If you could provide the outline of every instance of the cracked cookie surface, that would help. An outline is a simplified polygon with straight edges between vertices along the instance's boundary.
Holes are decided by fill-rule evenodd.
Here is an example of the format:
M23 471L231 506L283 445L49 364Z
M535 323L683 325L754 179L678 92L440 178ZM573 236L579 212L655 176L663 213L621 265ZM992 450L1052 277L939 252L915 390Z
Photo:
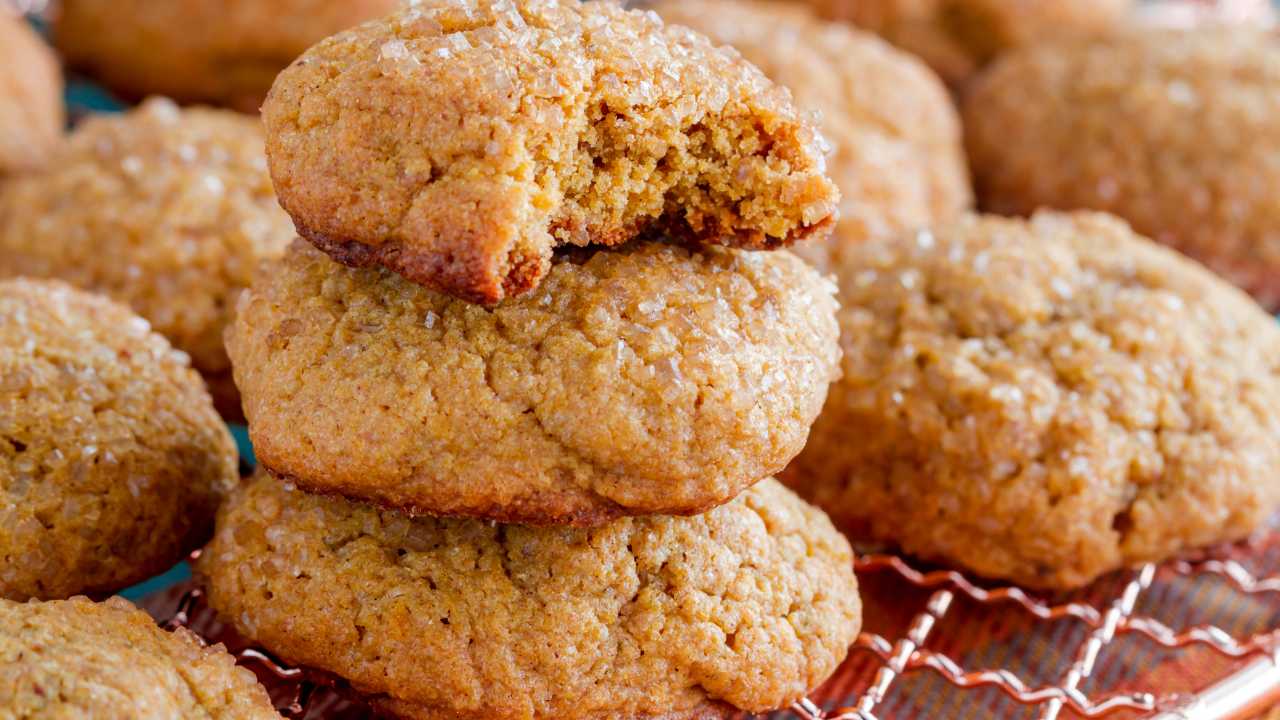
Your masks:
M737 708L757 712L784 707L828 678L842 660L860 625L861 613L849 545L825 516L768 478L727 504L699 516L624 518L593 529L504 525L473 520L418 518L342 499L311 495L262 474L232 496L219 515L217 532L196 570L207 581L210 605L246 635L287 660L326 669L344 677L385 710L405 718L687 718L724 716Z
M0 706L8 718L53 718L90 717L105 720L195 718L214 720L266 720L278 717L266 692L251 671L236 666L234 658L220 645L208 647L195 635L182 627L170 633L161 629L149 615L118 596L98 604L80 596L64 601L19 603L0 599Z
M975 83L965 102L966 135L980 202L986 211L1025 215L1039 208L1103 210L1125 218L1139 232L1191 256L1253 294L1267 308L1280 311L1280 196L1273 190L1280 176L1280 49L1272 34L1243 29L1204 28L1193 31L1132 31L1105 42L1057 44L1028 49L1002 59Z
M0 597L15 599L64 597L81 592L112 592L168 569L209 535L218 501L238 481L235 449L200 380L181 355L127 308L56 281L0 280Z
M288 215L278 207L266 168L261 130L256 121L227 111L197 108L181 109L167 99L153 98L127 114L91 117L69 136L47 171L11 181L0 193L0 276L55 277L128 304L184 352L209 383L221 412L230 417L239 415L239 399L230 380L230 365L221 339L239 291L248 284L259 259L280 255L296 234Z
M714 48L707 39L684 28L664 27L655 14L624 10L614 3L567 0L421 0L393 14L322 41L280 74L263 109L271 169L281 201L305 237L345 264L385 266L420 284L486 305L533 289L549 269L552 250L561 245L617 244L658 231L680 239L767 249L829 232L839 194L824 172L824 142L807 118L795 109L786 90L776 86L734 52Z
M401 0L164 0L60 0L53 27L56 44L70 65L92 76L119 94L134 100L156 93L186 102L210 103L256 114L276 75L313 44L330 35L397 8Z
M798 106L818 113L820 129L834 150L828 160L829 174L841 191L840 216L829 240L797 244L791 250L823 269L832 246L886 236L956 216L973 204L957 112L944 86L922 62L871 34L860 32L843 24L821 20L804 7L794 3L748 0L664 0L649 4L669 22L686 25L721 43L731 45L774 81L790 89Z
M1031 587L1076 587L1122 565L1162 559L1187 549L1243 536L1267 520L1280 498L1280 327L1248 297L1191 261L1132 233L1123 222L1102 214L1039 214L1029 221L975 216L911 238L852 247L839 264L844 378L833 386L807 447L786 472L783 479L857 535L892 542L911 553Z
M491 310L425 289L387 270L347 268L298 239L280 262L264 264L251 289L244 293L227 340L257 457L264 465L312 490L335 492L427 514L464 515L533 523L597 523L620 514L700 512L731 499L744 487L779 470L800 450L838 368L834 286L792 255L712 248L695 251L652 241L614 250L594 248L558 255L540 288Z
M0 176L31 171L44 166L62 136L65 117L62 94L63 82L57 58L36 33L23 21L0 10Z

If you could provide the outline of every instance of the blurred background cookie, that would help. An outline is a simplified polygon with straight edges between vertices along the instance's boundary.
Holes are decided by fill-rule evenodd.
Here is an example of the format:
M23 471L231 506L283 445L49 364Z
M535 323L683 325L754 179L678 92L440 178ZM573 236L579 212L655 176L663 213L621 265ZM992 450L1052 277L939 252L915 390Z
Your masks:
M821 131L833 149L826 169L841 191L840 216L831 240L797 244L792 250L823 268L832 244L856 243L871 237L883 237L954 216L971 206L972 198L958 115L944 86L919 60L876 37L841 24L820 20L804 7L794 3L741 0L664 0L649 4L669 22L686 25L709 36L714 42L733 46L774 81L790 89L798 106L816 112Z
M390 0L59 0L54 25L55 42L69 65L92 76L127 100L137 100L149 95L165 95L183 102L201 102L256 113L276 74L310 46L328 36L394 9L401 3Z
M210 534L216 505L237 481L235 448L200 381L182 356L127 308L56 281L0 280L0 597L20 600L116 591L170 568Z
M189 355L210 386L220 410L229 417L238 417L240 408L222 338L238 290L248 284L258 260L279 255L295 235L291 221L276 203L266 169L261 131L256 121L227 111L179 108L167 99L152 99L127 114L92 116L71 134L46 171L17 179L0 189L0 276L56 277L125 302Z
M879 34L900 47L921 57L953 87L958 87L983 66L1004 51L1073 35L1090 35L1104 33L1126 22L1135 0L792 0L810 5L829 18L847 20Z
M7 175L33 170L45 164L62 136L64 123L63 84L60 65L54 54L22 19L10 14L0 5L0 179Z
M1076 587L1122 565L1163 559L1185 550L1244 536L1268 519L1280 499L1280 326L1245 295L1196 264L1131 232L1124 223L1104 214L1038 214L1029 221L976 216L904 239L851 247L839 269L844 377L834 385L808 445L785 474L786 481L858 536L888 541L909 553L1034 588Z
M692 242L765 249L828 235L840 195L825 173L821 137L786 94L736 54L715 48L706 38L683 28L665 28L654 14L622 9L618 4L563 0L511 3L485 0L463 4L424 2L325 40L280 74L263 109L272 176L279 196L303 236L340 261L353 266L384 266L430 288L489 305L533 289L548 270L556 246L618 245L640 235L661 234Z
M198 564L212 606L240 632L286 660L342 675L384 712L404 718L719 718L786 707L825 680L841 662L860 627L860 606L849 547L827 518L776 482L767 479L724 506L697 517L624 518L593 529L527 527L470 520L419 519L338 498L308 495L263 474L250 481L220 512L217 534Z
M1280 181L1280 46L1272 35L1239 28L1184 32L1130 32L1105 41L1060 43L1031 48L1007 56L976 82L964 105L968 147L980 203L987 211L1023 215L1041 207L1106 210L1127 219L1139 232L1186 253L1253 294L1267 309L1280 309L1280 195L1274 189Z
M182 627L171 633L160 629L150 616L119 597L98 603L79 597L63 601L16 603L0 598L0 706L12 718L207 718L211 720L252 720L278 718L265 690L249 670L236 667L234 658L220 646L206 647L200 639Z
M838 364L833 286L790 253L761 253L713 247L697 252L660 242L558 255L540 288L491 310L428 290L386 270L346 268L299 239L280 262L265 265L241 300L227 341L258 461L309 489L343 494L427 514L478 516L513 522L597 524L617 515L701 512L731 499L744 488L782 468L802 447Z
M1270 0L1145 0L1137 5L1134 12L1136 23L1140 26L1169 29L1178 28L1183 29L1201 27L1208 25L1234 25L1239 24L1257 29L1277 22L1275 8Z

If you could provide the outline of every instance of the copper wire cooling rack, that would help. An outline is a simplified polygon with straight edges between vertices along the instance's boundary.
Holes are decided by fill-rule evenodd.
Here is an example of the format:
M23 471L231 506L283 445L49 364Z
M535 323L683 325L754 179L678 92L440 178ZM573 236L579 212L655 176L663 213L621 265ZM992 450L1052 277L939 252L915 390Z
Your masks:
M872 720L877 717L1023 717L1044 719L1112 717L1223 719L1248 717L1280 699L1280 575L1258 575L1261 565L1280 571L1280 533L1270 532L1238 545L1219 548L1199 557L1160 565L1148 564L1103 580L1096 587L1066 598L1039 598L1015 587L984 587L951 570L922 571L893 555L867 555L856 563L862 585L898 584L925 596L897 638L879 634L872 618L856 642L851 663L861 654L871 656L875 666L855 673L835 696L849 699L826 713L816 701L799 702L792 712L806 720ZM964 631L966 622L976 622L978 630L992 629L992 617L1013 616L1014 635L1028 648L1027 636L1054 644L1056 661L1022 672L1000 667L970 668L934 647L937 636ZM1175 627L1148 608L1182 618L1196 615L1195 609L1168 602L1186 596L1175 589L1198 585L1218 611L1238 607L1246 599L1258 629L1240 635L1206 622ZM1175 658L1197 650L1218 655L1219 663L1196 663L1198 669L1222 667L1221 676L1195 678L1180 688L1163 677L1159 692L1143 672L1158 665L1157 657ZM934 713L921 712L924 706L900 702L895 710L885 704L895 686L921 673L932 674L935 688L915 688L941 696L933 702ZM1089 683L1109 652L1118 652L1123 638L1130 641L1125 653L1130 659L1147 658L1127 666L1136 677L1125 683ZM1003 694L1004 705L992 703L991 692ZM1158 588L1162 596L1144 603L1144 597ZM949 694L936 691L937 683L948 684ZM970 604L963 612L953 610L961 601ZM1133 645L1146 645L1145 652L1135 652ZM1054 627L1064 623L1076 632Z
M1155 718L1159 720L1218 720L1248 718L1280 700L1280 534L1280 530L1164 565L1148 564L1104 579L1082 592L1059 597L1037 596L1018 588L980 584L955 571L922 569L893 554L865 554L856 563L865 604L865 627L840 671L815 694L774 717L807 720L891 720L899 718L1022 718L1045 720L1073 718ZM265 681L282 713L289 718L366 718L370 712L336 678L313 670L291 667L248 645L214 618L198 588L185 584L148 598L142 603L168 627L186 626L211 642L222 642Z

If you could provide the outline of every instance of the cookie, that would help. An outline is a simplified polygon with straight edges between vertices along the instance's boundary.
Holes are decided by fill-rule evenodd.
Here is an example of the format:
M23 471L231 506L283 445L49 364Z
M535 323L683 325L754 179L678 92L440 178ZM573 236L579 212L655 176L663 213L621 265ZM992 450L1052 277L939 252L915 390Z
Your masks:
M44 165L61 137L65 120L62 96L63 83L60 66L54 54L21 18L14 17L0 8L0 177L34 170Z
M1104 42L1066 43L1030 49L1007 57L976 83L965 104L966 134L980 203L991 212L1025 214L1039 207L1105 210L1127 219L1139 232L1186 253L1253 294L1267 309L1280 310L1280 198L1271 190L1280 179L1280 48L1269 34L1240 29L1128 33Z
M627 517L593 529L505 525L473 520L417 518L342 499L310 495L264 475L252 480L220 510L217 534L197 565L212 607L242 633L286 660L335 672L391 715L408 718L721 718L738 709L756 712L785 707L825 680L842 661L860 626L860 607L849 545L824 516L773 480L764 480L729 503L697 517Z
M1275 9L1269 0L1217 0L1208 4L1197 0L1147 0L1135 8L1135 20L1141 26L1157 28L1196 28L1208 25L1242 25L1258 27L1275 25L1277 18Z
M220 645L207 648L197 636L182 627L170 633L159 628L149 615L117 596L99 604L78 596L69 600L21 603L0 599L0 703L6 717L27 718L208 718L212 720L246 720L279 718L266 692L250 670L236 667L234 658Z
M258 461L313 491L335 492L425 514L477 516L512 522L597 524L615 516L646 513L695 514L727 501L745 487L779 470L801 449L836 371L838 356L833 285L790 254L708 248L698 253L661 242L559 255L538 290L490 310L422 288L387 270L346 268L299 239L279 263L264 266L241 302L227 341Z
M0 276L56 277L127 303L190 356L195 367L206 376L225 415L238 416L239 405L222 339L238 290L247 285L258 260L280 255L295 234L288 216L277 206L265 164L261 131L256 121L226 111L179 108L168 100L154 98L129 114L91 117L72 134L47 172L19 179L0 192Z
M827 170L841 191L840 216L830 241L799 244L793 250L823 268L830 244L856 243L872 237L883 237L952 217L971 206L972 198L958 115L944 85L919 60L864 32L816 18L806 7L792 3L745 0L663 0L651 6L669 22L689 26L719 43L731 45L774 81L791 89L797 105L817 112L823 134L833 147Z
M1013 48L1036 45L1068 35L1092 35L1103 34L1124 24L1135 2L1130 0L801 0L829 18L851 21L884 37L900 47L921 57L953 87L960 87L976 72L998 55Z
M387 267L420 284L472 302L489 304L531 291L549 270L555 246L619 245L638 236L661 233L684 240L768 249L830 232L839 192L824 174L823 138L792 104L789 95L735 53L714 48L707 39L686 29L664 27L655 14L624 10L615 3L568 0L425 0L317 44L279 76L263 109L269 161L280 199L303 236L346 265Z
M1243 536L1263 523L1280 501L1280 327L1249 298L1196 264L1131 232L1124 223L1106 215L1042 213L1028 221L974 216L898 242L874 242L851 248L840 271L844 379L835 384L807 447L784 475L787 482L857 535L894 543L913 554L1035 588L1074 588L1123 565L1163 559L1184 550Z
M115 591L168 569L209 536L217 503L237 481L235 445L188 361L127 308L54 281L0 280L0 597L21 600Z
M137 100L152 94L172 97L183 102L210 103L256 114L276 75L313 44L330 35L393 10L401 4L394 0L167 0L60 0L54 26L55 42L70 66L89 74L126 99Z

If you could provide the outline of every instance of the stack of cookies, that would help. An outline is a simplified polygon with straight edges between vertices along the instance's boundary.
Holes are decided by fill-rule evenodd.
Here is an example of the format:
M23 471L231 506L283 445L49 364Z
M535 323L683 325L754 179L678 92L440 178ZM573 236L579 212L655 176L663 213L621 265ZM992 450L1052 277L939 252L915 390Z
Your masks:
M247 637L287 660L334 672L384 712L403 717L702 718L785 707L830 676L861 625L850 547L824 515L769 478L800 452L838 368L834 286L790 253L759 252L830 232L839 195L823 170L823 140L782 90L734 53L648 14L577 0L428 0L318 43L279 76L263 109L271 173L280 200L302 234L279 261L265 263L240 301L226 342L262 471L227 501L199 567L213 607Z

